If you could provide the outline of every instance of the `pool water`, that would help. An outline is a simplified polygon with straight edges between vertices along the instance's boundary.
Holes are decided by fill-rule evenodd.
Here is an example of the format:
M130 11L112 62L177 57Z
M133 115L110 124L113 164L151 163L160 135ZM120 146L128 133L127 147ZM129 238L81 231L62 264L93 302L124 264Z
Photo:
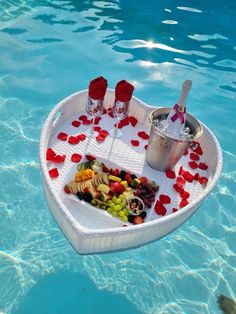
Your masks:
M41 313L60 314L122 313L169 314L174 313L203 314L220 313L217 304L217 296L221 293L236 298L236 211L236 147L235 143L236 131L236 62L235 1L151 0L112 0L106 1L0 0L0 192L0 313L29 314ZM38 158L38 148L40 132L44 120L57 101L78 90L87 88L89 81L101 74L109 80L109 88L113 88L118 80L127 79L135 85L135 95L149 104L157 106L172 106L178 97L183 79L193 79L193 86L188 102L188 111L206 124L216 135L222 147L224 158L224 167L222 176L217 186L195 215L176 231L160 240L137 249L122 252L98 255L80 256L75 253L53 219L43 196Z

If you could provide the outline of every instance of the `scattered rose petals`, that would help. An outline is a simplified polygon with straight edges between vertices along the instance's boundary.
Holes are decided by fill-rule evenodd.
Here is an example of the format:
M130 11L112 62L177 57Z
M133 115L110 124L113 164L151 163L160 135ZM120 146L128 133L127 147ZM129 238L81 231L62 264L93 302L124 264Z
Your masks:
M184 153L182 154L184 155L188 155L188 149L185 149Z
M80 141L84 141L86 139L86 135L82 133L82 134L77 135L77 137L79 140Z
M208 180L206 177L200 177L198 180L200 184L204 185L205 184L209 181Z
M208 165L207 165L204 163L199 163L199 168L202 170L207 170L208 169Z
M73 120L71 124L75 127L79 127L81 124L81 122L76 120L74 120L74 122Z
M167 169L169 170L165 170L167 171L165 172L167 177L171 179L174 179L176 176L174 171L170 169Z
M103 114L106 114L107 113L107 109L103 108Z
M192 162L188 162L189 166L193 169L197 169L198 168L198 164L194 161L190 161Z
M200 144L197 146L198 147L194 149L194 152L199 155L202 155L203 154Z
M129 118L129 121L134 128L137 124L138 122L138 121L134 116L129 116L128 120Z
M56 154L52 148L48 148L46 154L46 159L47 161L51 161L56 155Z
M75 145L79 143L80 141L80 139L76 136L70 136L68 140L68 144L69 143L73 145Z
M56 168L52 168L54 169L49 170L49 175L51 179L54 179L58 177L59 175L58 169Z
M134 146L139 146L139 141L137 140L131 140L131 144Z
M167 211L163 204L159 201L157 201L154 208L156 213L157 214L163 216L165 215Z
M198 181L200 177L199 173L195 173L194 176L194 180L197 180Z
M101 129L101 127L99 126L95 126L94 129L94 131L99 132Z
M82 158L82 155L77 153L73 153L75 154L72 154L71 159L71 161L75 163L79 163Z
M186 180L187 181L191 183L193 180L193 176L190 172L186 171L185 171L183 175L183 176Z
M178 209L176 208L172 208L172 213L174 213L178 211Z
M190 159L195 160L193 161L198 161L200 159L199 155L198 155L194 153L190 153Z
M147 150L148 145L147 143L144 147L145 150Z
M188 205L190 203L186 200L188 199L182 199L179 205L180 208L182 208Z
M145 140L149 139L149 135L144 131L140 131L139 133L138 131L138 136Z
M188 199L190 197L190 193L186 191L182 191L180 194L180 197L183 199Z
M85 154L86 159L90 161L92 161L96 160L96 157L92 155L87 154L86 156Z
M68 135L66 133L60 132L57 136L58 139L62 141L67 141L67 139Z
M162 194L160 195L159 196L159 201L163 204L170 204L171 202L171 198L167 195Z
M81 115L79 118L80 122L81 121L87 120L87 116L85 115Z

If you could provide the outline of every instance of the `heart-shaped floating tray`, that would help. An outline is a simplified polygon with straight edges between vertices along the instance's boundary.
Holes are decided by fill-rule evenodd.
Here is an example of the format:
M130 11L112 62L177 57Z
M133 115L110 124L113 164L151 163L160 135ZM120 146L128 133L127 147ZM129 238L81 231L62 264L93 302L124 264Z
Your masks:
M85 134L90 126L81 124L78 128L72 125L72 121L78 120L80 115L86 115L84 110L88 95L86 90L74 94L66 98L56 105L47 118L42 130L40 144L40 163L45 195L50 209L57 222L72 245L78 253L84 254L120 250L139 246L162 237L178 227L192 215L208 195L216 184L220 176L222 168L222 153L219 143L211 131L203 124L203 134L199 141L203 152L198 162L205 163L208 167L207 171L199 169L194 170L189 166L191 149L187 155L183 156L173 170L178 175L180 166L192 174L199 173L200 177L206 177L208 180L207 184L200 184L198 180L185 183L185 190L190 193L187 206L180 208L181 196L173 187L175 180L168 178L165 172L160 172L151 168L145 161L146 146L148 141L138 137L138 132L143 131L149 134L150 130L149 115L155 108L149 106L133 96L130 104L129 115L135 117L139 122L134 126L130 124L122 128L123 137L115 139L109 136L102 142L98 142L95 138L86 137L86 139L75 145L60 140L56 137L61 131L69 136L74 136L80 134ZM63 191L63 186L72 179L76 171L76 164L70 160L74 153L82 154L83 158L87 154L92 154L110 167L129 170L139 176L144 176L156 182L160 188L156 196L157 201L161 193L171 197L171 203L165 206L167 211L165 216L158 215L154 209L155 201L151 208L147 210L147 216L143 224L135 225L127 223L125 227L123 221L113 217L105 211L98 209L83 201L78 200L75 195L69 196ZM57 154L66 155L65 163L57 164L46 161L46 152L50 146ZM108 131L113 128L116 120L105 113L99 123L100 128ZM111 108L114 102L114 90L108 90L105 99L105 109ZM50 179L49 170L56 167L60 175L55 179ZM140 145L134 147L131 140L137 140ZM176 211L172 208L179 209Z

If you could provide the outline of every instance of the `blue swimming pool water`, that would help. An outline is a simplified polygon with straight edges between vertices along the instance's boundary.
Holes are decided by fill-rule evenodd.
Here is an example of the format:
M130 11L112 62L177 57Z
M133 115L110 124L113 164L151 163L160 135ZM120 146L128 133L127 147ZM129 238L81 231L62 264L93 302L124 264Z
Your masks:
M216 300L220 293L236 297L235 269L236 265L236 147L235 143L236 131L236 64L235 1L151 0L67 1L39 0L0 0L0 203L0 313L28 314L121 313L169 314L173 313L204 314L220 313ZM80 256L75 253L52 218L43 197L38 160L38 146L41 127L46 116L59 100L76 91L87 87L89 80L101 74L109 80L109 87L113 88L118 80L126 79L135 84L135 95L151 105L173 105L178 96L182 80L193 79L193 87L188 103L188 111L209 126L215 133L222 147L224 156L224 167L222 177L214 191L193 217L176 231L159 241L134 250L109 254L90 256Z

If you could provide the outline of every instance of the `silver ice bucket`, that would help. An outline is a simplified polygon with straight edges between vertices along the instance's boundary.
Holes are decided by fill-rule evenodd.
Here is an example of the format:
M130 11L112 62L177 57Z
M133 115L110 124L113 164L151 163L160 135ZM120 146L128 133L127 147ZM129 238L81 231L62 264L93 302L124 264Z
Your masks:
M153 168L160 171L165 171L169 169L173 168L183 155L184 152L188 147L191 142L199 139L203 132L202 125L192 116L186 113L186 121L185 126L190 128L190 132L193 136L192 140L176 139L171 137L160 132L154 125L153 121L162 117L167 117L172 108L160 108L151 112L150 117L150 121L152 125L150 135L148 146L146 154L146 160L149 165Z

